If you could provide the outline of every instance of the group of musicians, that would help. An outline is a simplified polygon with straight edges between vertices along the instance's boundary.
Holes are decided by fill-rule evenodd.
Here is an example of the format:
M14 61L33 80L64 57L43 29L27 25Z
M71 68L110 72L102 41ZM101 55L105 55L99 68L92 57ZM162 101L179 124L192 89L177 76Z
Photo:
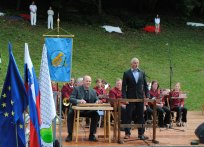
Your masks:
M175 87L172 91L168 90L160 90L158 81L151 81L151 86L149 89L146 79L145 73L139 67L139 60L133 57L130 63L131 67L129 70L125 71L123 75L123 79L117 79L114 87L111 89L109 84L103 81L106 81L98 78L96 81L96 86L93 88L91 88L91 84L92 80L90 76L86 75L82 78L78 78L76 83L72 77L70 83L64 84L61 90L62 95L62 99L67 99L71 105L69 105L69 110L67 116L67 127L68 135L65 140L68 142L72 141L73 124L74 116L74 112L71 106L76 105L79 103L107 103L107 98L111 98L115 99L120 98L135 99L142 99L146 98L151 99L158 99L156 104L156 108L158 117L158 127L165 127L169 126L172 122L172 118L171 111L177 111L176 119L177 125L180 126L187 122L187 110L184 106L184 97L180 97L183 93L180 89L180 83L176 83ZM153 107L153 103L135 102L131 102L127 103L121 103L121 124L131 124L131 122L136 120L136 124L143 124L148 121L152 119ZM95 134L97 130L97 127L99 119L99 115L97 111L89 110L79 112L80 116L87 117L91 119L89 141L97 141ZM142 128L138 128L138 138L141 140L145 140L149 138L144 135L145 129L144 127ZM129 139L131 134L131 128L125 128L125 135L124 139ZM55 89L53 85L53 90Z

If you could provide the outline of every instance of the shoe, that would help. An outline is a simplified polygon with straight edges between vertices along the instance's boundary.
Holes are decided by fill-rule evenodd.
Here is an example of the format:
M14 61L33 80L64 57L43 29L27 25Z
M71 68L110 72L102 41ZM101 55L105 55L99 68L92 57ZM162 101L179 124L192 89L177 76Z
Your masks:
M147 120L146 122L147 124L151 124L152 122L152 120Z
M169 128L169 124L164 124L164 126L163 124L164 128Z
M176 126L181 127L181 123L180 122L176 122Z
M65 140L67 142L71 142L72 140L72 135L68 135Z
M85 128L89 128L90 126L90 124L88 123L86 123Z
M164 128L164 125L159 125L159 128Z
M130 134L126 134L124 138L125 139L129 139L130 138Z
M89 141L92 141L97 142L98 141L95 136L96 135L89 135Z
M181 125L182 126L184 127L185 126L185 122L182 122Z
M143 135L140 135L137 137L141 140L145 140L150 139L148 137Z
M120 131L125 131L125 129L124 128L120 128Z

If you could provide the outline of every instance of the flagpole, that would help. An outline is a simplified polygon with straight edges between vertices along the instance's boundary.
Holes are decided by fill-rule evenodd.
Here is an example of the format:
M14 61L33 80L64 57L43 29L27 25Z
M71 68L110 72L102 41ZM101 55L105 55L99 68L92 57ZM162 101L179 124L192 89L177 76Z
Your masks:
M18 138L17 129L17 125L15 124L16 136L16 147L18 147Z
M57 23L57 27L54 29L44 34L43 33L43 37L57 37L60 38L58 37L65 38L74 38L74 35L68 32L60 27L60 23L59 12L58 14ZM56 32L57 30L57 34L49 34L55 32ZM64 33L66 34L61 34Z
M59 12L58 14L57 23L57 27L54 29L44 34L43 33L43 37L54 38L74 38L74 35L68 32L60 27L60 23ZM59 127L59 137L60 147L62 144L62 135L61 137L62 129L62 109L61 111L62 107L62 97L61 92L59 96L60 100L60 104L59 105L60 109L60 113L59 116L60 114L59 124L60 122ZM71 55L71 65L72 63L72 53ZM72 42L72 49L73 47L73 40ZM53 127L56 127L56 123L55 121L55 126ZM71 70L70 68L70 72L71 74ZM56 122L56 119L55 120Z
M57 26L57 31L59 35L59 24L60 20L59 17L59 13L58 13Z
M62 143L62 135L61 137L62 129L62 118L61 120L62 116L62 97L61 92L59 98L60 96L60 127L59 131L60 141L60 147ZM66 121L66 120L65 119L65 121Z

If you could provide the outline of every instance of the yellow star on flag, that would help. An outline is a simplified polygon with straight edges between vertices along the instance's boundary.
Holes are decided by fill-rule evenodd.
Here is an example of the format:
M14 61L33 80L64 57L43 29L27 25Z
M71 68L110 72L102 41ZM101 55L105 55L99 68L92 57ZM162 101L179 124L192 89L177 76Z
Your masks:
M9 85L8 88L9 92L11 89L11 87Z
M20 123L19 126L22 130L23 126L22 123L21 125Z
M9 113L6 112L4 113L5 117L8 117Z
M6 103L2 103L2 105L1 103L2 107L6 107Z
M4 98L6 98L6 94L4 92L3 97Z
M15 113L15 112L13 110L11 113L13 117Z
M11 99L11 105L15 104L14 103Z

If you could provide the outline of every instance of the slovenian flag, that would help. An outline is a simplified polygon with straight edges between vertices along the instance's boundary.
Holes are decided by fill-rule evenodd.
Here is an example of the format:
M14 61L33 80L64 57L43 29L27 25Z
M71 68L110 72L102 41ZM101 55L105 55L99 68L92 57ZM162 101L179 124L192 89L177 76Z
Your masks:
M28 45L29 44L25 43L25 53L24 60L25 66L24 64L25 78L25 84L28 96L29 111L30 117L30 147L41 147L40 127L41 122L40 111L40 94L38 82L36 76L34 69L29 53Z

